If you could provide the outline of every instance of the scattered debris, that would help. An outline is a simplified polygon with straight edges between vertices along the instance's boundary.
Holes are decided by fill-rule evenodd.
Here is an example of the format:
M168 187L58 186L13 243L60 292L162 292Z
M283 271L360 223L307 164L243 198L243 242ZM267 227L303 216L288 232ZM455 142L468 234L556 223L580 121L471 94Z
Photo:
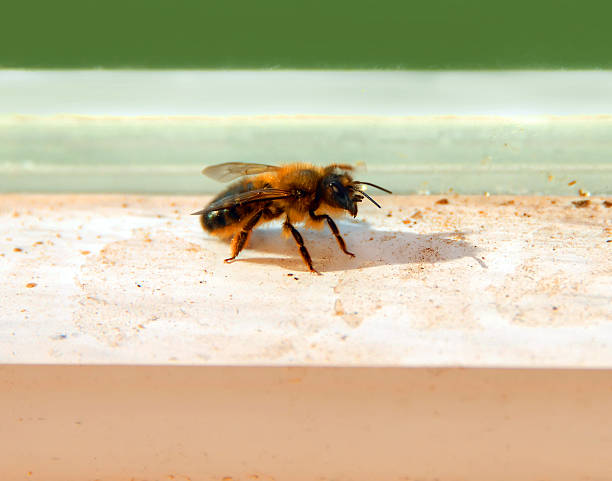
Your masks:
M589 206L591 202L590 200L586 199L587 200L583 200L573 201L572 204L577 208L584 208Z

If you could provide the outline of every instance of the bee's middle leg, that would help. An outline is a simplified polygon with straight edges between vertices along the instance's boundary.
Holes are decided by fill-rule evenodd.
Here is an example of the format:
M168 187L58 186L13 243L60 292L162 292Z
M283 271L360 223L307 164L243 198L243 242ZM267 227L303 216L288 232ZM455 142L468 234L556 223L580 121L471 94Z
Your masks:
M330 228L336 239L339 246L343 252L352 257L355 257L355 255L347 250L345 242L341 235L335 223L331 217L327 214L317 215L313 211L309 211L310 216L312 220L319 221L326 220Z
M243 226L241 230L232 240L231 246L232 252L232 257L225 259L224 262L229 263L233 261L244 247L252 230L260 219L264 211L260 210L248 220L248 222Z
M303 239L301 235L297 229L290 223L288 217L283 225L284 229L285 229L290 231L298 245L300 253L304 261L307 265L310 271L317 274L321 274L314 269L310 255L304 244Z

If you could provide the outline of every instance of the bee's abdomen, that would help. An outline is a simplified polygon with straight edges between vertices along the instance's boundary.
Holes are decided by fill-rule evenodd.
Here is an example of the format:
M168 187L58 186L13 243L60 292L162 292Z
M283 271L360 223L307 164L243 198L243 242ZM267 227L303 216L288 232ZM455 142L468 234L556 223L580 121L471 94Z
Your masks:
M236 224L243 220L245 213L238 211L245 208L240 209L237 207L232 207L230 208L224 209L203 214L200 219L203 228L207 231L212 233L213 232Z
M224 229L227 228L236 227L241 223L247 220L254 210L254 206L250 204L236 205L223 209L205 213L200 218L203 229L211 233L219 233L224 230L229 233L230 229ZM211 203L238 194L252 190L254 186L252 182L239 181L231 185L211 201Z

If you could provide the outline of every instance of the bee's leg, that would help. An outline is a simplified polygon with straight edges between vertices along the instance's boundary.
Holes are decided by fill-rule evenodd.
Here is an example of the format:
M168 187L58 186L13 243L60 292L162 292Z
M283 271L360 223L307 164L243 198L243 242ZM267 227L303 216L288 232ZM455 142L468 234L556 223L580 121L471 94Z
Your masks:
M232 257L224 260L224 262L229 263L234 260L243 248L252 230L255 226L261 217L263 213L263 208L250 218L247 223L243 226L241 230L232 240L231 246L232 252Z
M312 263L310 255L304 244L303 239L301 235L295 227L290 223L288 217L283 226L286 230L290 231L299 247L300 253L304 261L307 265L310 271L320 275L320 273L314 269Z
M340 247L343 252L352 257L356 257L352 252L347 251L345 241L341 236L339 231L335 223L331 217L327 214L317 215L312 210L308 212L313 220L318 221L326 220Z

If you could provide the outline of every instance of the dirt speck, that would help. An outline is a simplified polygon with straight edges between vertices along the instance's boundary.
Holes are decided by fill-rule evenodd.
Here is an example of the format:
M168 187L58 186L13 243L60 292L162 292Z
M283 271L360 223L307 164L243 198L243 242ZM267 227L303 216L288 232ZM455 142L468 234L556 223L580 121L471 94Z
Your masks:
M37 286L37 283L31 282L27 284L26 283L26 288L33 288Z
M570 181L567 185L569 186L572 186L576 184L577 181L575 180Z
M441 205L445 205L449 204L449 200L446 198L442 198L435 202L435 204Z
M585 208L589 206L591 202L590 200L586 199L584 200L582 200L572 201L572 204L577 208Z
M334 306L334 311L335 315L344 315L344 311L341 300L340 299L336 299Z

